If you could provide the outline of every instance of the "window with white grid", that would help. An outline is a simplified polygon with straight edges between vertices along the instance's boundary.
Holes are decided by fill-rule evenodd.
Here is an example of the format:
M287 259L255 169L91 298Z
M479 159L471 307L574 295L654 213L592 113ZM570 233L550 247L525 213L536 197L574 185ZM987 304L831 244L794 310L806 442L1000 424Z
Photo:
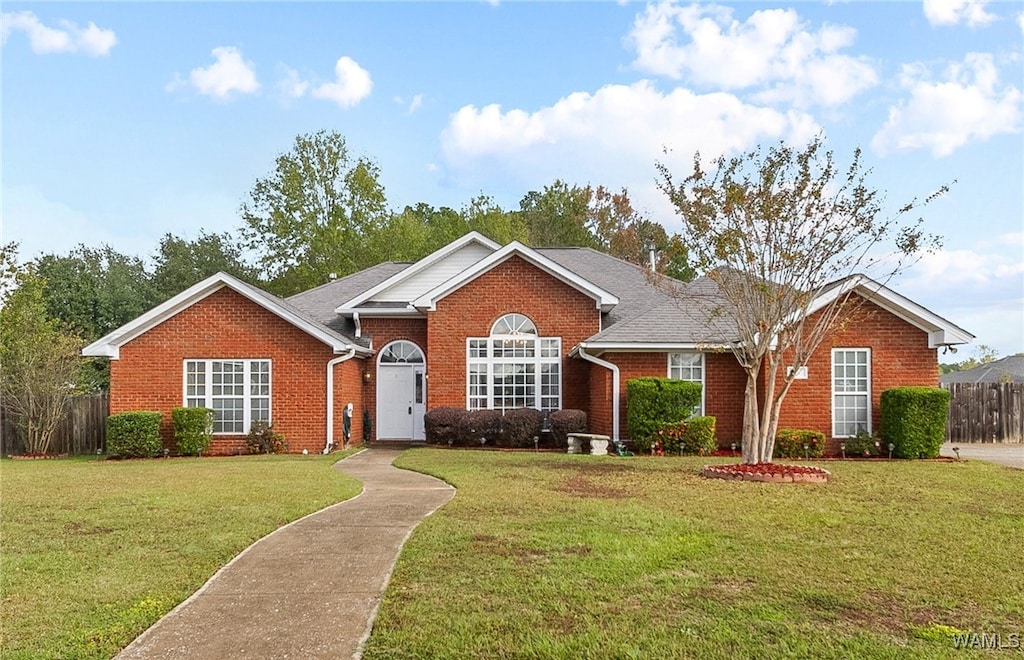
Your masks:
M486 409L507 410L527 407L542 410L554 410L561 407L561 339L557 337L539 337L536 327L528 317L520 314L509 314L500 318L493 324L489 338L467 338L467 408L472 409Z
M669 353L668 372L668 378L701 383L701 402L693 411L693 415L702 415L704 410L705 396L705 369L704 354L696 352Z
M870 349L844 349L832 349L833 437L855 437L860 431L871 433L870 388Z
M214 410L213 433L218 434L246 434L253 422L261 420L269 423L271 419L271 360L214 359L209 360L186 360L184 364L184 402L186 407L205 407Z

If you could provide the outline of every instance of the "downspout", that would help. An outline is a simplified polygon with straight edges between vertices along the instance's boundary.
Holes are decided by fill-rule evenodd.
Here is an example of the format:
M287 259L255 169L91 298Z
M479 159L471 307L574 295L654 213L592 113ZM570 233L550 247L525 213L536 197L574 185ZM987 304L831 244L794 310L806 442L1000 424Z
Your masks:
M620 412L619 408L620 396L620 375L618 366L612 363L587 354L585 350L585 346L582 342L577 348L579 356L585 360L610 370L612 374L612 423L613 431L612 436L614 442L618 442L620 438Z
M336 365L353 358L356 352L356 347L350 347L347 353L336 358L331 359L327 364L326 369L326 394L327 398L326 407L326 445L322 452L324 454L328 454L331 450L334 443L333 439L334 433L333 425L334 405L334 386L333 369Z
M358 312L353 312L352 317L354 323L355 329L355 338L357 339L361 338L361 322L360 317Z

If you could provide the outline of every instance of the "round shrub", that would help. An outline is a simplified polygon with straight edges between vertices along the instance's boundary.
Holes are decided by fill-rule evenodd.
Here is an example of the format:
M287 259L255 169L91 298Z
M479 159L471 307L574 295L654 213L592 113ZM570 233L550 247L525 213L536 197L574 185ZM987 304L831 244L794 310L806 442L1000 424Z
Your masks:
M198 456L208 448L211 440L213 422L215 413L212 409L197 407L177 407L172 410L172 418L177 449L179 454L185 456Z
M552 438L556 447L566 447L568 443L567 438L570 433L587 433L587 415L585 411L574 409L564 409L551 412L549 418Z
M467 413L466 409L455 407L438 407L427 412L424 417L424 426L427 443L435 444L445 444L458 442L459 424L461 420Z
M544 415L541 411L530 408L520 408L506 411L503 420L504 433L503 444L512 447L534 447L533 439L541 437Z
M253 423L246 438L246 444L249 452L255 454L275 454L284 453L288 450L288 445L283 435L274 431L271 425L264 421L258 420Z
M486 439L484 445L497 446L501 430L501 412L493 410L473 410L467 412L458 423L458 439L460 444L466 446L480 446L480 438Z
M107 451L110 456L120 458L153 457L161 455L163 449L160 435L161 413L154 411L131 411L108 416L106 430Z
M692 417L688 419L663 425L654 436L660 441L664 454L709 455L718 447L715 432L716 417L704 416L706 417Z
M773 457L780 458L805 458L804 446L807 445L806 456L810 458L820 458L823 454L825 447L826 439L824 434L813 430L787 429L777 429L773 453Z

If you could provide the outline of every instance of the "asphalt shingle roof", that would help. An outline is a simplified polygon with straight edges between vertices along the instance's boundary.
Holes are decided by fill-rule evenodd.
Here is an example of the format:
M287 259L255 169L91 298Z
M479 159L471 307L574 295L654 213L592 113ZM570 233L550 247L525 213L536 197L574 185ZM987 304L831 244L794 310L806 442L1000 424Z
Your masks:
M971 369L945 374L939 378L941 384L960 383L1000 383L1005 382L1024 383L1024 356L1008 356L992 362L980 365Z

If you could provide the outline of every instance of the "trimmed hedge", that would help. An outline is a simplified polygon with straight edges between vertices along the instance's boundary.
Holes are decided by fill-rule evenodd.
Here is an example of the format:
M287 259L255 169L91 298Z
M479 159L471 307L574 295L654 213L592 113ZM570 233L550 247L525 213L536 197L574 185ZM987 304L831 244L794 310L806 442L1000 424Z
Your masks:
M549 418L552 438L556 447L567 447L567 434L574 433L585 433L587 430L587 415L585 411L574 409L564 409L560 410L552 411Z
M807 446L806 456L810 458L820 458L823 454L826 442L825 435L819 431L796 429L778 429L776 435L773 454L774 458L805 458L804 444Z
M122 458L145 457L155 457L161 455L163 449L160 435L161 413L154 411L130 411L111 415L107 418L106 434L107 450L110 456Z
M172 418L177 449L178 453L183 456L200 455L208 448L211 440L213 422L215 413L212 409L197 407L177 407L172 409Z
M937 458L944 439L949 408L950 394L947 390L931 387L897 387L881 392L881 435L885 443L895 444L894 456L901 458Z
M700 455L709 455L717 449L717 439L715 433L716 418L711 416L693 417L677 422L665 424L656 434L664 453L669 454Z
M501 412L489 409L468 411L459 421L457 428L459 444L466 446L481 446L480 439L484 437L486 441L483 446L498 446L501 429Z
M649 452L655 433L666 425L675 423L690 417L701 402L701 383L665 378L643 377L628 380L626 384L628 397L627 412L627 425L630 439L637 450L644 453Z
M467 413L466 409L455 407L438 407L427 412L424 417L424 423L426 442L434 444L443 444L454 443L458 441L459 433L458 429L460 421Z
M540 437L543 425L544 415L541 411L530 408L520 408L506 411L503 420L504 435L503 444L515 448L534 447L533 438Z

